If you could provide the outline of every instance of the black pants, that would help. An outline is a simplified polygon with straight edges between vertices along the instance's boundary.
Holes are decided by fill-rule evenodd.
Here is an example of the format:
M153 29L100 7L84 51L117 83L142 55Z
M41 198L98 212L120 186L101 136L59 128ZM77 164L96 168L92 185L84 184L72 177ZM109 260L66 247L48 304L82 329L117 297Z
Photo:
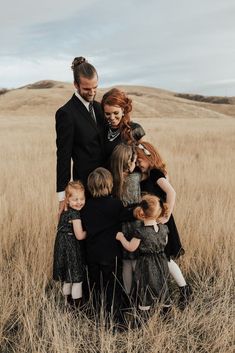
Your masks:
M106 311L113 315L114 318L119 316L119 314L122 304L122 294L123 290L122 273L122 261L119 259L117 259L112 262L105 264L98 263L92 262L88 262L88 274L89 288L92 293L93 304L97 312L99 311L102 304Z

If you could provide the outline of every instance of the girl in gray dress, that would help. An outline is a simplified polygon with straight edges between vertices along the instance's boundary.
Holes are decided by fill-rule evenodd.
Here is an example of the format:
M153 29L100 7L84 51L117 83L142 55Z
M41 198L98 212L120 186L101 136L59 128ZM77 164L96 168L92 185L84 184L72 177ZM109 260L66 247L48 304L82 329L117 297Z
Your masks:
M138 306L140 310L147 311L156 301L161 303L165 308L171 307L171 304L167 282L169 277L169 272L166 255L164 249L167 243L168 228L164 225L160 224L156 221L167 214L167 206L161 203L159 198L153 195L146 194L148 195L143 196L141 203L134 211L136 218L143 222L141 226L135 230L135 235L129 242L121 231L117 234L116 239L120 241L125 249L130 252L136 251L138 248L139 254L136 261L135 274L135 282L137 289Z
M141 200L141 193L140 189L141 173L136 171L135 170L137 154L134 145L129 145L122 143L116 146L111 156L111 169L113 176L114 183L113 192L114 196L121 200L124 206L128 208L134 208ZM126 293L130 296L133 285L133 279L138 251L134 252L130 252L123 249L123 281ZM127 239L130 240L134 236L136 228L140 226L141 222L133 217L134 219L122 222L122 231Z

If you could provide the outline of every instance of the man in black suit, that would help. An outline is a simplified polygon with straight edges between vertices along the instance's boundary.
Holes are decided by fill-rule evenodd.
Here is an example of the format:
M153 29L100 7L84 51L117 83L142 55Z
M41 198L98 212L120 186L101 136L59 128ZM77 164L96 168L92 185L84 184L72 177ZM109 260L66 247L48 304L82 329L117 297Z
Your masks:
M86 185L87 178L90 172L96 168L104 164L104 150L103 146L104 128L104 116L100 104L94 100L98 84L98 76L95 68L82 57L78 57L73 60L72 67L74 78L75 93L69 101L56 112L56 131L57 137L56 141L57 149L57 190L60 202L59 213L64 206L64 190L71 178L71 161L73 161L72 176L73 180L80 180Z

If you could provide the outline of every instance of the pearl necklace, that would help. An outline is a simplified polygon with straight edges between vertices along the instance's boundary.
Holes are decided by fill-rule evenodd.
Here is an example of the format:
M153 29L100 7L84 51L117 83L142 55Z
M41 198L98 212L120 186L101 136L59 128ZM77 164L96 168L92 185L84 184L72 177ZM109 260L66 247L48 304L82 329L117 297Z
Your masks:
M120 134L120 133L119 129L115 129L114 131L110 128L109 127L108 134L108 140L111 141L115 140Z

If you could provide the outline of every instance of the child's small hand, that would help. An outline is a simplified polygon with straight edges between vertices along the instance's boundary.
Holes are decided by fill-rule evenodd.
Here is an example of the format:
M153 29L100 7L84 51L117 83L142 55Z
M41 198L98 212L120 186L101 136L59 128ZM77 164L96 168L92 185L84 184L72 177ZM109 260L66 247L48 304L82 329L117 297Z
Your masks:
M158 219L158 221L160 224L164 224L168 222L169 219L166 217L162 217Z
M121 241L123 239L124 235L122 232L118 232L116 235L116 240Z

